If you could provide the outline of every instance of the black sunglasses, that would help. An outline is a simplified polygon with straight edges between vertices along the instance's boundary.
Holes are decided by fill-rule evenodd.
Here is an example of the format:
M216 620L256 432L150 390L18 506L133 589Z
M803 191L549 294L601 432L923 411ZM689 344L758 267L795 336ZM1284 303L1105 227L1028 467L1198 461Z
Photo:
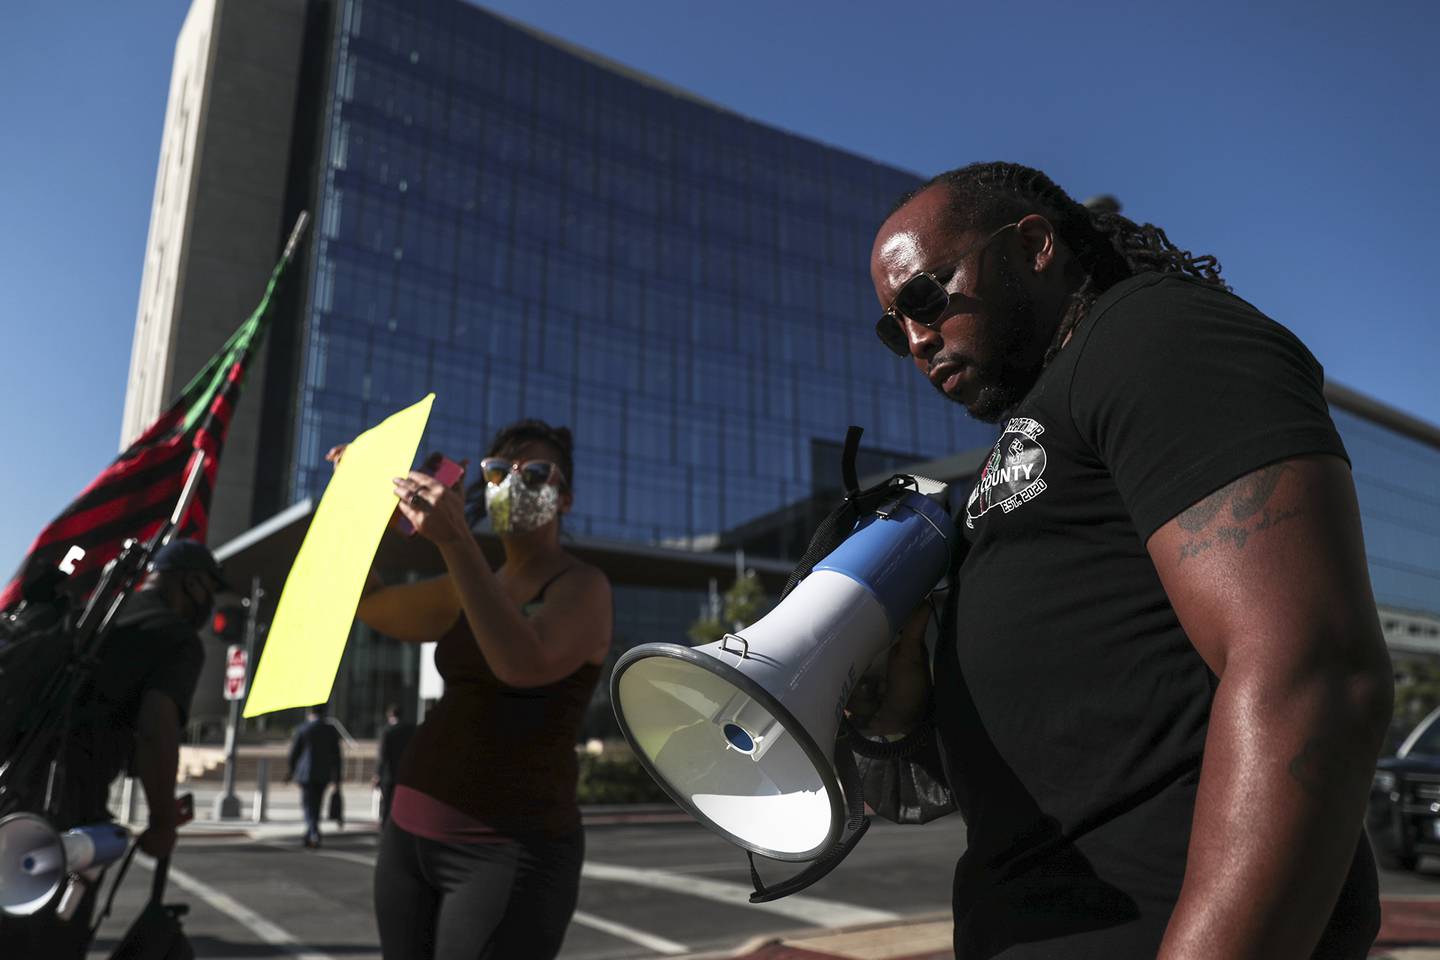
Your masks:
M875 327L876 333L883 344L898 356L907 357L910 353L908 336L901 320L901 316L932 329L941 318L950 300L950 294L934 273L927 271L915 274L900 287L891 304L884 312ZM982 250L1004 230L1018 226L1018 222L1004 225L963 253L946 272L947 277L953 277L954 272L973 254Z
M553 480L557 485L563 485L563 473L557 464L544 460L533 460L519 462L499 457L487 457L480 462L481 475L491 484L500 485L512 471L519 473L522 481L527 487L538 488Z

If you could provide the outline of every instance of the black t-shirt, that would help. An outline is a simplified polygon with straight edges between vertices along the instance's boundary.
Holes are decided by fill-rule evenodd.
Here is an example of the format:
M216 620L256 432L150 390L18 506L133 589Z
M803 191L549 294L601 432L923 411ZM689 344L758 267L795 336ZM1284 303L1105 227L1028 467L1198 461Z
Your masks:
M948 607L935 662L936 703L946 765L969 829L969 847L956 871L956 953L972 958L1153 958L1181 887L1209 712L1216 681L1178 623L1144 543L1159 527L1206 495L1267 464L1308 453L1346 456L1322 395L1322 368L1291 333L1223 289L1168 275L1145 273L1109 289L1008 420L957 518L970 545ZM1357 858L1319 957L1363 957L1378 927L1375 871L1357 821ZM1258 814L1237 809L1235 816L1253 817L1257 836L1267 827Z
M204 650L196 631L149 591L143 591L128 597L104 642L94 674L92 691L77 704L77 721L71 739L62 819L76 823L96 821L104 816L109 784L131 764L140 707L146 690L156 690L171 699L178 708L182 725L186 720L203 662Z

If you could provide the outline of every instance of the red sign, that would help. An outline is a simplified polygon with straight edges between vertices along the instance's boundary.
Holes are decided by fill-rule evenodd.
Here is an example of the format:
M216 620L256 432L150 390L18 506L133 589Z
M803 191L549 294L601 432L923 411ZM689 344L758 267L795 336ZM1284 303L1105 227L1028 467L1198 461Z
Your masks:
M237 645L227 647L225 678L224 676L224 696L226 700L239 700L244 699L246 691L247 667L247 657L245 647Z

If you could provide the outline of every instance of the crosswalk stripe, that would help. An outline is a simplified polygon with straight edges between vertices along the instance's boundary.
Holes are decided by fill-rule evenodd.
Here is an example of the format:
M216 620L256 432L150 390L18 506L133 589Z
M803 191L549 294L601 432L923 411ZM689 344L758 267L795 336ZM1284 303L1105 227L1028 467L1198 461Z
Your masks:
M815 926L832 927L892 921L900 918L900 914L851 904L797 895L766 903L750 904L751 889L746 885L651 868L642 868L586 861L582 868L582 877L593 880L626 883L743 907L779 915ZM663 953L682 953L687 948L654 935L616 924L611 931L598 925L612 923L586 914L576 913L576 921L603 930ZM374 867L375 857L339 851L317 850L312 854ZM652 946L635 937L653 937L657 946ZM636 936L626 936L615 931L629 930ZM665 950L657 945L664 942Z
M297 938L223 892L172 866L168 873L169 881L199 898L215 909L227 915L250 931L263 942L284 949L296 960L334 960L330 955L309 949ZM153 869L150 863L138 861L144 868Z
M752 890L746 885L651 868L641 868L587 861L582 868L582 877L637 885L744 907L796 919L815 926L834 927L863 923L892 921L899 918L899 914L845 903L804 896L792 895L772 902L752 904L748 901Z
M573 916L574 922L631 942L660 954L674 955L688 952L688 947L662 937L577 910ZM364 865L373 868L375 864L375 858L341 851L316 850L311 854Z
M573 915L574 922L629 941L658 953L668 955L676 955L688 952L689 948L676 942L577 910Z

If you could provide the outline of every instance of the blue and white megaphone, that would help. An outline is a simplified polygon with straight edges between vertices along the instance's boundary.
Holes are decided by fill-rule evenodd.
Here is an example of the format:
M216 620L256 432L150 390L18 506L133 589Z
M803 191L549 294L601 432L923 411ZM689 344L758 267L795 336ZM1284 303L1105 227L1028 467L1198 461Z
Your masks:
M129 830L115 823L101 823L78 827L59 833L43 817L29 813L15 813L0 820L0 912L12 916L31 916L45 908L65 884L68 876L111 863L123 856L129 841Z
M946 575L958 534L948 513L933 497L943 497L945 486L922 478L905 478L912 482L857 523L854 531L759 622L699 648L667 643L643 644L622 655L612 674L611 691L619 725L641 763L678 804L702 823L739 846L769 858L788 861L816 860L835 843L845 825L845 801L832 756L844 707L860 674L892 641L910 613Z

